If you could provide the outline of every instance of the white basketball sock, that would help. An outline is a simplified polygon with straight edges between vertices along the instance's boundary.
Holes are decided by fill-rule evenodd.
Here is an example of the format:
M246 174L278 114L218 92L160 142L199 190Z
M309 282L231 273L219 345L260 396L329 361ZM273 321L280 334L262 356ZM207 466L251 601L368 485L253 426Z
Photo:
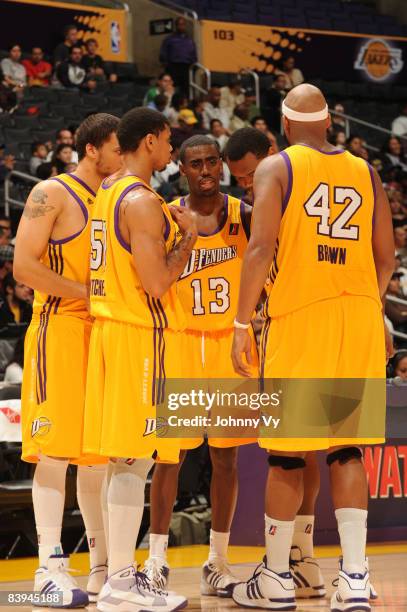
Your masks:
M365 574L366 547L367 527L367 521L368 511L355 508L341 508L334 511L337 519L343 558L343 568L345 572Z
M106 465L97 465L95 466L78 466L77 477L77 497L80 510L84 521L90 556L90 569L107 563L107 553L105 536L103 524L103 518L101 500L101 490L106 471Z
M47 566L49 556L56 554L62 554L61 537L61 531L65 498L66 473L68 465L68 460L58 460L40 454L33 479L32 496L39 547L39 566Z
M315 519L314 515L296 515L292 546L297 546L301 549L302 557L313 557L313 539L314 523Z
M150 533L149 540L149 557L155 557L160 559L166 562L167 558L168 539L168 535L162 534L156 534Z
M267 561L267 567L273 571L280 574L289 571L289 558L292 542L294 530L294 521L283 521L274 519L265 515L265 534Z
M153 459L137 459L131 466L123 459L119 459L114 464L108 491L109 539L108 560L109 576L134 563L134 553L144 508L145 486L147 476L153 464Z
M111 477L113 470L113 463L109 461L106 471L105 476L102 483L101 492L101 504L102 510L103 524L105 535L106 546L108 551L109 545L109 532L108 507L108 503L107 499L108 495L108 488L110 483Z
M210 548L208 560L210 561L214 561L217 559L227 560L227 552L229 541L230 536L230 532L223 533L221 532L217 532L212 529L210 531Z

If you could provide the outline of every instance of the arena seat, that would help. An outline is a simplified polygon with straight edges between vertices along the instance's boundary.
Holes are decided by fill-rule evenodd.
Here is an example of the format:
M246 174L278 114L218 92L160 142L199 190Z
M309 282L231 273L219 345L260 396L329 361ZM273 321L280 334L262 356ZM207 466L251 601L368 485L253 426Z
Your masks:
M12 127L4 128L4 139L5 143L14 142L31 142L31 133L29 128L20 128L22 129Z
M40 121L38 116L21 116L15 115L13 119L13 127L18 128L41 129Z

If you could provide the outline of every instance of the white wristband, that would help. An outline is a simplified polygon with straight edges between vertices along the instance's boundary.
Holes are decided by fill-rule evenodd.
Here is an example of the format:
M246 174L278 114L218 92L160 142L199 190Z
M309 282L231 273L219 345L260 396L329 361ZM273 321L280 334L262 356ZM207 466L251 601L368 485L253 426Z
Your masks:
M250 323L246 324L241 323L235 319L234 322L234 327L238 329L248 329L250 327Z

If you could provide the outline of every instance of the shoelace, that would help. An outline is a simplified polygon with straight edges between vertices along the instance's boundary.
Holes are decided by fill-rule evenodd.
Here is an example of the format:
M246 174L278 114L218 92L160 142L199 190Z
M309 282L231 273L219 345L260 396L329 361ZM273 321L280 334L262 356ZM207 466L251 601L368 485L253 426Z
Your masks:
M70 589L75 588L79 588L74 578L69 574L74 573L79 573L80 571L73 568L69 568L64 566L61 566L51 571L51 576L53 573L57 574L56 579L58 586L66 587Z
M214 562L210 562L209 561L208 566L210 570L218 573L219 574L226 574L232 577L232 573L225 560L220 560L218 561Z
M149 573L144 572L147 576L153 583L158 582L160 583L164 581L161 571L162 564L161 566L155 559L148 559L145 564L145 568Z
M256 568L254 571L253 575L251 576L247 582L247 584L251 584L251 583L256 581L260 575L262 571L262 569L264 565L263 563L260 563Z
M151 594L161 596L168 596L168 592L156 588L152 585L150 580L148 576L144 573L138 570L135 575L135 587L139 588L144 589L150 592Z

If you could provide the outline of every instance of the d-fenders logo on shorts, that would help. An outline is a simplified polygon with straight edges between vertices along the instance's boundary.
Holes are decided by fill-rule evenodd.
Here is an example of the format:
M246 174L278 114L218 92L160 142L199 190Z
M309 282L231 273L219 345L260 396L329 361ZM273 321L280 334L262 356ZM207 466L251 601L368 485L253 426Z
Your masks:
M359 51L358 56L354 64L355 70L363 70L371 80L378 81L385 81L393 74L397 74L402 70L404 63L401 49L392 47L386 40L377 38L370 40L363 44Z
M50 429L52 425L51 421L46 417L40 417L32 421L31 432L31 437L36 437L34 436L40 437L44 436L49 433Z

